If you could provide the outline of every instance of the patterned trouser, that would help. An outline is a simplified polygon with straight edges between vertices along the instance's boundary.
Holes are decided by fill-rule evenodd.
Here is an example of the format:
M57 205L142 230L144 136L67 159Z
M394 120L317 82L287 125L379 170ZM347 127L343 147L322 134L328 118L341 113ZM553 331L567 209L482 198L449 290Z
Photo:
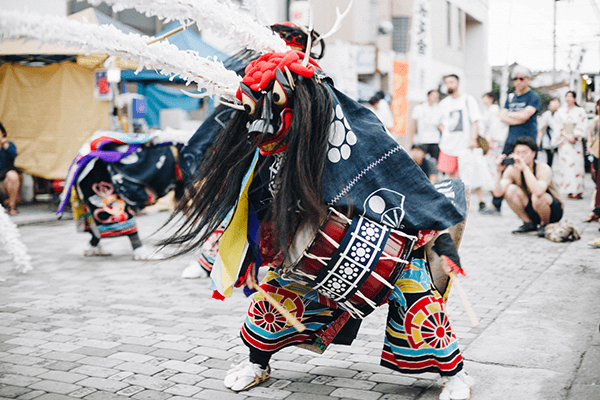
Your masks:
M462 356L445 311L444 300L432 283L430 272L424 259L413 258L408 267L403 270L389 299L389 311L381 362L383 366L405 373L435 372L449 376L456 374L463 368ZM338 307L336 303L322 296L310 288L281 278L275 271L271 270L262 282L260 286L268 292L293 315L306 326L306 331L299 332L258 293L254 295L246 320L242 328L241 337L247 346L268 353L273 353L287 346L296 345L310 348L318 352L323 352L348 320L349 314Z

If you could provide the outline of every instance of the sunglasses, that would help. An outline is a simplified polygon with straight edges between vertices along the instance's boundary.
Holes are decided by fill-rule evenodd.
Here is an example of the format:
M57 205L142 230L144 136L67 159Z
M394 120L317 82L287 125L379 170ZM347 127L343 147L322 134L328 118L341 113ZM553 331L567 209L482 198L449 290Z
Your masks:
M512 79L514 80L512 81L518 81L516 80L523 81L528 78L522 77L516 77Z

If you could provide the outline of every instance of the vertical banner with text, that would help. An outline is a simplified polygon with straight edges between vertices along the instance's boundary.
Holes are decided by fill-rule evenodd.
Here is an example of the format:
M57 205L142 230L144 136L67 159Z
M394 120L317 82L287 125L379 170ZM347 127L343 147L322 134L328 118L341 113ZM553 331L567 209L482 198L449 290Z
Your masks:
M400 136L405 136L408 132L409 115L408 108L408 101L407 97L408 91L408 80L409 64L404 61L394 60L393 69L393 85L392 102L391 107L394 119L393 134Z
M424 101L426 98L426 93L433 88L431 72L432 48L430 13L430 0L413 0L412 18L410 32L410 44L409 53L410 73L409 77L410 83L408 98L412 101Z

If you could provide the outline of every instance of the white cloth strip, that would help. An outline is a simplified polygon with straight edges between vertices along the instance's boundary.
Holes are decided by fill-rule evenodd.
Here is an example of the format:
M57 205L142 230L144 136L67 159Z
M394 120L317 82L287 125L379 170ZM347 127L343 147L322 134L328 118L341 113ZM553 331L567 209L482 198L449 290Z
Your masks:
M234 41L237 45L263 53L272 52L284 52L288 50L285 42L276 34L268 28L259 24L252 19L250 15L239 11L231 2L220 2L213 0L86 0L91 4L96 6L102 3L112 6L113 11L118 12L127 9L134 9L147 16L155 16L166 22L178 21L183 25L188 25L192 22L196 23L200 30L205 29Z

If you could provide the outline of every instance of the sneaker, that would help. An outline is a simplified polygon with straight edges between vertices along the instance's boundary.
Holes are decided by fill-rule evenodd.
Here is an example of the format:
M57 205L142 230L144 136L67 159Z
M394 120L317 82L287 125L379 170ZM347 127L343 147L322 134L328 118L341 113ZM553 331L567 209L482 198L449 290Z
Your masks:
M545 225L540 225L537 231L537 236L541 238L544 238L545 236Z
M516 230L512 231L513 234L526 234L537 231L537 224L531 221L525 223L520 227Z
M136 261L145 261L152 260L154 255L154 252L147 247L143 245L133 250L132 258Z
M250 361L245 361L231 368L224 379L224 385L230 389L237 392L249 389L269 379L271 371L270 366L263 370L258 364L251 363Z
M111 254L104 252L100 244L96 245L98 246L93 246L88 242L86 245L86 247L83 252L84 257L95 257L106 256L110 256Z
M600 238L597 238L593 240L589 242L588 241L588 245L594 248L600 248Z
M480 208L479 212L486 215L501 216L501 211L494 206L493 205L488 208L486 208L483 210Z
M471 387L474 383L474 380L463 371L460 371L457 375L447 378L448 377L443 378L445 381L442 391L439 397L440 400L466 400L470 399L471 393Z
M479 205L479 212L483 212L487 208L485 203L484 202L480 202Z
M183 270L182 274L182 278L190 279L203 278L207 278L209 275L207 271L203 268L198 260L191 260L187 267Z

